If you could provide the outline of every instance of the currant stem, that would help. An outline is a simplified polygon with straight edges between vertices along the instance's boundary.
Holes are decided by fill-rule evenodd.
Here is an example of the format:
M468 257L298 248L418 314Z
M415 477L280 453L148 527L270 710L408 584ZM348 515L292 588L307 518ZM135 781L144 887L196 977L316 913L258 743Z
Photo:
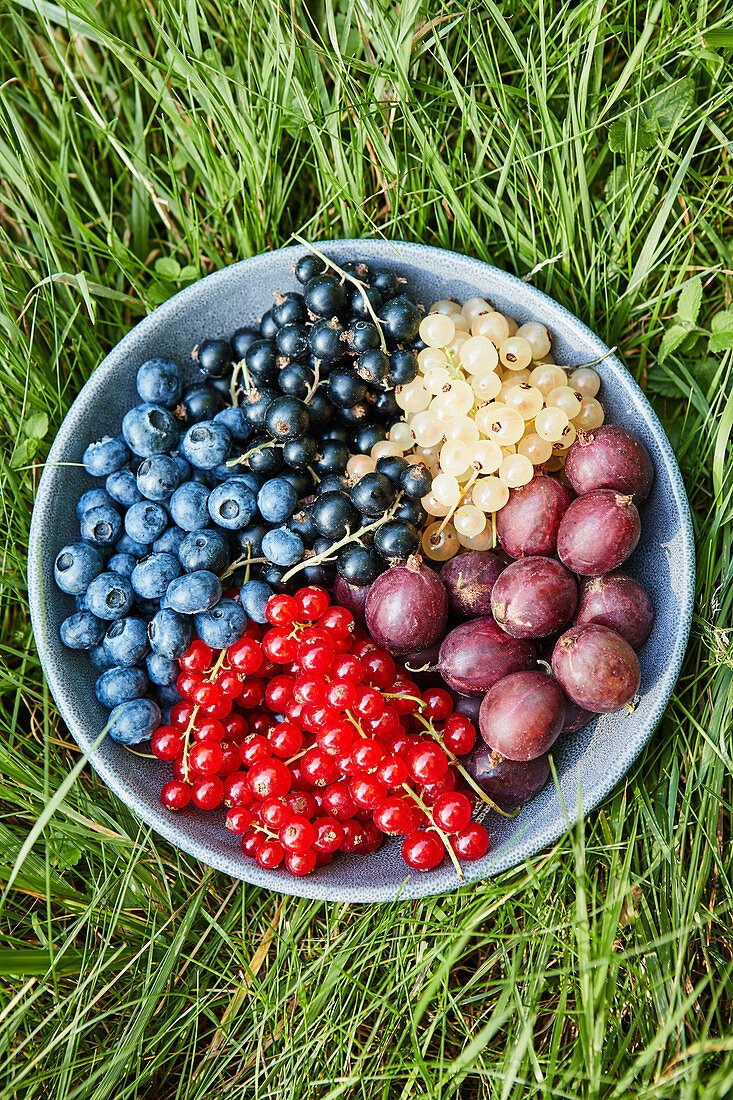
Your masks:
M450 521L455 512L460 505L466 494L478 478L481 471L479 466L474 472L462 488L458 499L447 515L443 519L437 534L441 534L444 529Z
M223 581L240 567L255 564L267 563L268 559L263 557L255 558L251 558L244 555L236 560L221 574L219 579Z
M381 323L377 316L367 295L364 283L347 273L299 234L294 232L292 237L324 262L325 264L359 289L365 306L379 332L381 350L386 354L387 347Z
M419 807L426 815L430 821L433 829L437 832L441 840L461 882L465 882L465 877L457 857L451 845L447 835L435 822L431 810L409 784L403 782L402 786L409 796Z
M314 379L312 383L308 388L307 392L304 398L304 404L309 404L316 390L320 384L320 360L315 358L314 375Z
M251 455L265 449L280 447L283 445L275 441L271 440L249 450L242 455L234 459L228 460L226 464L228 468L244 463Z
M201 709L199 705L195 705L187 726L184 737L183 760L183 777L185 782L189 782L189 742L190 736L193 731L198 715Z

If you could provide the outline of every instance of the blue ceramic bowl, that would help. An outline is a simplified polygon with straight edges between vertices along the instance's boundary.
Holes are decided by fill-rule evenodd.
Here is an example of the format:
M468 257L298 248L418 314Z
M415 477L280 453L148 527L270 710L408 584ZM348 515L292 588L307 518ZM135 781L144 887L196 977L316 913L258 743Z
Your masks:
M652 735L676 682L686 645L692 610L695 566L692 529L684 485L672 449L648 401L624 366L584 324L539 290L487 264L437 248L382 240L341 240L322 246L336 262L357 257L406 277L411 291L426 305L439 298L484 295L519 322L541 320L551 332L556 362L579 365L605 355L598 368L607 420L628 427L642 438L652 457L656 473L653 490L642 511L642 537L628 566L654 599L656 619L652 635L641 652L641 698L635 712L604 715L554 747L560 791L550 783L514 820L488 815L491 849L484 859L464 865L467 881L480 880L516 865L547 846L583 815L594 809L622 777ZM228 267L185 289L137 325L107 356L77 397L54 442L42 477L32 519L29 553L30 604L36 643L49 686L69 730L83 751L88 752L107 720L93 693L94 676L85 654L65 650L59 639L59 623L74 610L71 598L56 590L52 565L61 546L79 537L74 504L93 482L78 464L88 441L119 432L123 413L136 402L135 375L140 364L149 357L168 356L191 367L190 350L205 337L227 337L238 327L255 322L272 303L272 290L296 287L290 268L304 249L293 247L257 256ZM209 865L238 878L286 893L326 900L373 902L435 894L456 889L460 884L449 862L428 874L409 872L394 840L372 856L342 856L302 880L281 871L264 871L242 854L238 838L222 827L223 813L203 813L192 807L177 815L164 810L159 800L160 785L170 776L165 765L133 755L107 737L89 758L99 775L136 814L169 841Z

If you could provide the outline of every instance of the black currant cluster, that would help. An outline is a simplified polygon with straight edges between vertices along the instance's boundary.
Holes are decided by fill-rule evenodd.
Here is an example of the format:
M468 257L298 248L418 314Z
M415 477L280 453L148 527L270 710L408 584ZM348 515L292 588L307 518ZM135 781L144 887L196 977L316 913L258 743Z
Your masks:
M380 458L375 471L355 481L346 468L352 455L369 455L375 444L386 439L389 427L403 416L394 396L395 387L411 382L418 374L417 351L424 346L418 335L421 313L394 273L371 270L365 263L351 262L334 272L316 255L306 254L292 268L303 292L275 293L275 305L262 317L258 328L240 328L229 341L207 340L198 348L198 363L211 382L234 373L236 400L252 433L242 448L242 462L231 474L254 475L260 483L273 479L289 480L297 492L298 508L284 526L303 540L302 570L292 583L332 584L336 569L350 584L367 585L391 563L404 560L419 547L420 529L427 518L419 500L431 487L425 467L409 467L404 458ZM259 568L259 576L277 591L291 588L281 582L289 567L268 562ZM240 533L241 550L255 559L263 554L257 527ZM328 550L364 527L374 528L353 541L334 549L335 562ZM393 508L390 518L379 526L373 524Z

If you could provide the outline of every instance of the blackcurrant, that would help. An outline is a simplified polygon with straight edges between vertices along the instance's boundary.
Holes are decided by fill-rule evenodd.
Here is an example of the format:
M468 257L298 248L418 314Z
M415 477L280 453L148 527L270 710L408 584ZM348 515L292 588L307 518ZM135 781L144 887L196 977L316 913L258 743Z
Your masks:
M248 444L249 449L256 448L249 457L248 461L250 470L265 477L273 476L281 470L283 462L280 448L267 447L263 445L269 441L263 436L253 437Z
M397 491L393 482L385 475L375 471L364 475L351 489L350 496L353 504L364 515L372 518L382 515L393 502Z
M301 400L291 397L282 396L275 399L268 408L265 423L268 431L273 438L282 441L287 441L300 438L307 432L309 425L308 407Z
M279 593L292 593L298 588L301 582L300 575L297 574L286 582L283 582L282 578L288 570L284 567L271 564L265 567L261 575L261 579L265 581L275 591Z
M202 342L198 350L198 365L202 374L211 378L221 378L231 366L233 354L231 346L228 341L219 339L207 339Z
M365 385L352 370L348 369L333 370L329 377L327 387L327 395L332 404L339 408L349 408L364 400L366 392Z
M358 280L367 284L371 281L371 273L367 264L362 261L348 261L342 265L342 269L345 273L350 275Z
M371 285L375 288L379 290L385 300L392 298L397 294L399 286L399 281L397 276L393 272L381 271L373 273L371 280Z
M210 385L203 385L191 387L184 392L181 403L185 411L186 423L191 424L211 419L224 408L225 404L223 395Z
M350 486L347 478L341 474L327 474L316 487L315 492L316 496L321 496L326 493L334 491L348 493Z
M244 359L247 351L253 342L260 339L259 332L257 329L250 327L243 327L236 330L231 339L231 343L234 361L239 362Z
M355 429L368 420L369 414L369 409L365 401L358 403L350 408L339 409L338 414L339 418L343 424Z
M365 287L362 292L361 288L352 285L348 303L349 312L351 317L366 320L374 314L378 314L383 305L383 296L379 291L371 287ZM365 294L371 306L371 312L364 300Z
M256 428L262 428L265 424L267 411L270 406L277 396L274 390L264 388L252 389L245 397L242 407L249 422Z
M306 326L300 323L288 323L279 329L276 336L276 344L278 352L289 359L297 360L308 353L308 332Z
M355 544L345 546L339 553L336 564L339 575L350 584L358 586L365 586L371 584L384 569L384 563L372 548Z
M422 463L410 464L402 474L400 480L400 486L407 496L419 500L429 492L432 485L432 476L426 465Z
M267 311L261 318L259 327L261 336L266 339L273 339L275 336L279 327L274 319L271 311Z
M319 476L324 476L328 474L344 474L349 457L349 451L347 445L337 440L325 439L320 442L317 455L312 464Z
M407 342L414 339L418 332L420 321L420 314L415 304L403 294L386 301L378 317L385 331L394 343Z
M313 519L311 508L306 507L298 511L290 520L288 524L291 530L295 531L304 541L310 544L314 542L318 537L319 533Z
M399 485L401 476L404 470L408 468L408 464L407 460L400 456L394 456L390 455L379 458L376 463L376 472L382 473L390 479L395 485Z
M342 340L344 329L337 317L328 320L322 319L315 322L308 333L308 341L311 352L318 359L322 361L335 361L343 355L344 349L344 344Z
M324 273L327 269L327 265L318 257L310 253L301 257L294 266L294 273L297 281L304 285L314 278Z
M418 530L411 524L405 521L392 519L388 521L381 527L377 529L374 535L374 547L378 554L386 560L392 560L403 561L416 551L420 543L420 536Z
M419 373L419 364L414 351L404 348L396 348L391 352L390 357L388 380L391 386L406 385L413 381Z
M377 443L385 440L387 436L387 431L383 424L366 423L359 426L354 432L352 436L353 446L358 453L369 455L373 446Z
M344 443L348 443L350 439L350 431L345 425L338 423L332 423L321 432L321 439L334 439Z
M396 506L393 515L393 519L403 520L411 524L415 527L419 529L423 527L427 518L427 513L419 501L413 498L404 495Z
M378 348L380 344L379 332L374 324L370 321L356 320L348 326L344 334L344 342L349 349L358 355L372 348Z
M256 339L250 343L245 354L245 363L248 371L259 384L269 384L275 382L278 373L277 354L274 343L270 340Z
M334 412L333 408L326 396L321 390L317 389L309 400L308 405L310 416L311 428L321 428L329 422L333 416Z
M319 316L330 317L338 313L345 301L345 291L343 285L332 275L324 274L311 279L305 286L304 295L307 308L313 313Z
M388 358L379 348L367 350L359 356L354 369L359 378L372 385L382 382L387 378L390 365Z
M307 395L309 388L313 381L313 375L311 369L306 363L293 362L282 368L279 373L277 379L281 393L302 399Z
M305 436L300 439L288 441L283 445L283 459L285 464L296 470L305 470L314 462L317 452L317 445L315 439L311 436Z
M403 412L400 408L395 398L394 391L390 390L377 392L374 402L371 406L373 415L390 426L402 418Z
M351 531L356 530L359 525L359 513L345 494L337 492L328 492L318 497L313 505L313 520L320 534L327 538L337 540L342 538Z
M272 318L279 327L289 324L306 322L307 318L307 311L303 295L296 292L288 292L284 295L276 294L277 301L271 310Z
M313 482L312 478L309 474L296 470L292 470L281 475L282 479L289 482L295 489L299 500L303 499L311 494L313 490Z

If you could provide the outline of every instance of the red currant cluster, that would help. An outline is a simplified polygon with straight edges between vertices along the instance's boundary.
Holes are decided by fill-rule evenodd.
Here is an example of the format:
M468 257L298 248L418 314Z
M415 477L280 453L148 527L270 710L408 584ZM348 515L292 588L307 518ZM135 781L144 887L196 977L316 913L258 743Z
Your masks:
M331 603L325 589L310 585L293 595L273 595L266 605L267 631L251 621L243 638L218 654L196 638L183 658L177 686L183 700L171 710L171 724L158 729L151 740L154 755L173 764L174 778L163 786L160 798L172 810L184 809L191 801L202 810L227 805L226 827L242 837L242 850L267 869L284 864L293 875L304 875L329 862L337 851L366 854L377 850L385 835L403 835L402 854L408 866L424 871L439 865L447 851L460 875L458 859L477 860L488 850L488 835L482 824L471 820L477 794L485 799L456 758L472 749L477 733L467 717L453 712L450 694L435 687L422 692L390 654L355 625L349 610ZM457 790L463 780L470 788Z

